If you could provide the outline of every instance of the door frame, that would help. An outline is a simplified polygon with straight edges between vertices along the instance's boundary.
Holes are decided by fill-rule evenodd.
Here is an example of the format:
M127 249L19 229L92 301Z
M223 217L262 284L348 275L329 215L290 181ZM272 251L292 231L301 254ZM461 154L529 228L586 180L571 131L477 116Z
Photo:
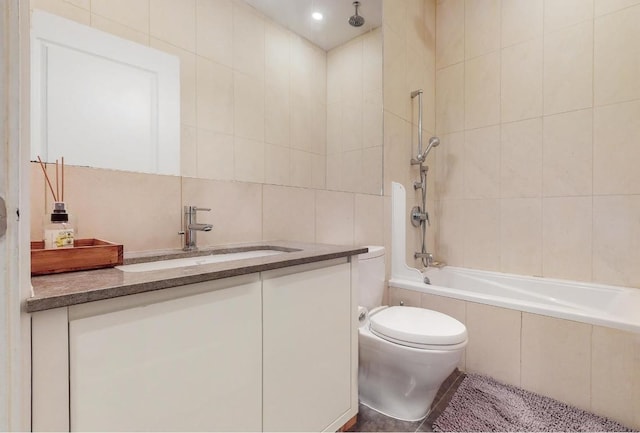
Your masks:
M7 225L6 232L0 236L0 322L0 384L0 431L30 431L30 316L21 310L22 301L30 295L30 253L29 166L28 105L22 104L28 94L29 71L28 61L23 54L29 52L29 2L22 0L5 0L0 3L0 179L0 195L6 203Z

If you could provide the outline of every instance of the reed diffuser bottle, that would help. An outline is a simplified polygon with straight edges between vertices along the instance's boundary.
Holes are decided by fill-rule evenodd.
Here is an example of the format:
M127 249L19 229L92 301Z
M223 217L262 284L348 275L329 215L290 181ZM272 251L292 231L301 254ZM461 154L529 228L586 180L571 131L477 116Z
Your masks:
M57 158L55 161L55 191L50 180L45 166L39 155L37 158L42 170L47 184L51 192L54 202L54 207L52 212L49 217L45 217L44 226L44 249L73 248L76 231L75 224L71 219L66 209L64 199L64 157L61 158L61 189L58 182L59 176L59 167Z
M71 221L70 215L67 213L64 202L55 202L53 211L50 215L49 221L45 222L44 231L44 249L71 248L74 246L74 238L75 234L74 225Z

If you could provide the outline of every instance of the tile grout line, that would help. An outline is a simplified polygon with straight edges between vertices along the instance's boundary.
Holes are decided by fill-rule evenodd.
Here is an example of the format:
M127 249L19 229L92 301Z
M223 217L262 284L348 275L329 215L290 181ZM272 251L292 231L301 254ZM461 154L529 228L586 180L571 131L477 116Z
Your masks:
M589 281L593 282L594 276L594 247L595 227L594 223L595 219L594 215L595 195L595 125L596 115L595 93L596 87L595 61L596 27L595 2L594 1L593 10L592 41L592 97L591 120L591 224L590 255Z

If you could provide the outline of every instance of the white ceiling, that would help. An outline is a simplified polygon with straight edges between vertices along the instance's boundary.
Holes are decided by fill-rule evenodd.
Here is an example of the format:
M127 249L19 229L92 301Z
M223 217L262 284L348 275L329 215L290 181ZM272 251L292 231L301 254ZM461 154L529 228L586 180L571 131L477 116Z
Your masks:
M304 37L327 51L377 27L382 24L382 0L360 0L359 15L365 18L365 24L357 29L348 24L348 20L356 12L351 0L244 0L249 4L280 24L299 35ZM321 12L324 16L323 21L316 21L310 16L315 10Z

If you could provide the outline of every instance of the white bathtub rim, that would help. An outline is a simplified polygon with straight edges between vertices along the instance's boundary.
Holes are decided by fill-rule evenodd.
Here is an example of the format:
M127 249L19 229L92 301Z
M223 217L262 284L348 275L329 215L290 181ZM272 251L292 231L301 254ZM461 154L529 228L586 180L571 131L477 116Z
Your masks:
M389 287L406 289L424 293L505 308L546 316L595 325L608 327L636 333L640 333L640 319L631 321L595 310L583 308L573 308L566 306L559 308L553 305L533 302L520 302L502 297L467 291L434 285L428 285L420 281L415 281L402 278L392 277L389 281ZM445 267L451 270L459 270L465 273L477 273L480 277L491 273L502 276L514 277L520 279L533 279L565 285L569 284L580 287L602 289L612 291L624 292L637 289L622 287L546 278L534 277L485 271L479 271L465 268Z
M406 190L402 185L396 182L392 182L392 221L391 276L388 286L401 288L479 303L523 311L536 314L629 331L640 334L640 315L631 308L619 315L623 318L611 313L588 306L582 305L577 308L566 305L570 303L565 300L562 309L551 304L538 303L530 301L516 301L508 298L424 284L422 274L419 270L407 265L405 254L406 248L406 220L408 219L406 201ZM593 289L623 291L636 291L632 297L640 296L640 289L635 289L582 282L519 275L446 266L445 269L460 270L463 275L478 273L477 277L486 277L496 275L522 279L542 280L547 283L553 283L588 289ZM534 297L542 298L539 293Z
M610 296L630 294L633 296L640 296L640 291L632 288L566 280L522 275L479 270L449 266L443 269L465 276L470 276L484 283L532 297L544 300L543 305L549 303L559 305L567 308L589 312L593 314L602 314L601 304L578 303L561 296L557 297L557 294L551 295L521 288L517 285L510 285L500 281L505 279L525 282L526 283L532 282L546 286L565 287L592 292L609 292ZM429 274L440 271L438 269L430 269L424 273ZM521 299L517 301L528 302L536 302L535 300L529 301Z
M481 276L484 275L492 275L527 280L533 280L543 282L549 282L562 285L578 286L583 287L619 291L635 290L640 291L640 288L636 288L621 286L608 285L599 283L562 279L547 277L534 276L483 270L446 265L442 268L469 274ZM438 268L429 268L427 272L441 270Z

